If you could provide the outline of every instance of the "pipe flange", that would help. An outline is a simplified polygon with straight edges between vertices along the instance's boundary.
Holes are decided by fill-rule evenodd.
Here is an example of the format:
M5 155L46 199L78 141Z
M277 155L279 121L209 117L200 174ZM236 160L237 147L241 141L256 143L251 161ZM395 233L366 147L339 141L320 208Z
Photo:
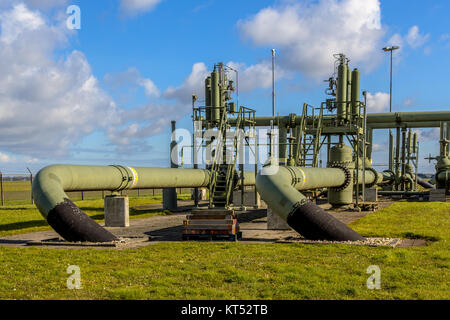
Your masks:
M370 189L371 188L372 188L377 185L378 172L375 169L371 168L366 168L366 170L372 172L374 175L374 181L372 183L368 184L365 185L365 187Z
M112 165L109 167L113 167L119 170L119 171L122 175L122 181L119 187L114 190L118 192L128 189L130 185L133 181L133 177L130 176L128 171L124 166L118 165Z
M354 162L350 161L340 162L336 162L336 161L334 162L328 162L327 165L328 168L341 168L341 166L344 166L348 168L354 165ZM336 166L338 167L335 167Z
M397 178L396 177L395 172L391 170L386 170L382 172L391 174L392 178L393 176L393 181L392 181L388 184L391 185L395 183L396 183Z
M343 191L349 187L351 185L352 181L352 173L350 169L345 165L347 164L342 162L340 163L334 162L333 164L332 162L330 168L340 169L344 171L345 177L345 181L343 185L339 187L335 187L329 189L336 192L340 192Z

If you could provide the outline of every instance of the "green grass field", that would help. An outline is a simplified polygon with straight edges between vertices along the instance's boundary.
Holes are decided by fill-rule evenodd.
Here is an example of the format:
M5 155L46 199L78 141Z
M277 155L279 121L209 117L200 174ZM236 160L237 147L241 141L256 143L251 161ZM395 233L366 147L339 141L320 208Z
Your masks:
M24 205L16 205L0 207L0 237L11 235L50 230L51 229L34 205L28 204ZM143 210L135 210L134 207L142 205L157 203L162 203L162 196L146 196L148 197L133 198L129 198L130 204L130 219L145 218L167 214L163 211L155 212L151 210L147 211ZM100 199L95 200L75 201L76 205L82 208L84 212L98 222L104 222L104 200ZM187 199L191 196L185 194L177 196L180 199Z
M0 299L241 299L450 299L450 204L438 203L399 203L361 219L351 226L365 236L424 238L430 241L430 246L400 249L344 246L340 245L262 244L228 243L166 243L130 250L11 248L0 248ZM5 222L11 226L1 231L1 235L19 232L29 232L30 228L12 229L11 225L16 218L18 224L38 219L31 207L22 209L0 210L0 228ZM65 286L68 276L66 272L68 265L78 265L81 270L82 290L70 290ZM369 275L366 271L372 264L381 268L381 290L369 290L365 284ZM99 211L86 209L99 204L77 203L94 217ZM38 229L44 226L32 227Z

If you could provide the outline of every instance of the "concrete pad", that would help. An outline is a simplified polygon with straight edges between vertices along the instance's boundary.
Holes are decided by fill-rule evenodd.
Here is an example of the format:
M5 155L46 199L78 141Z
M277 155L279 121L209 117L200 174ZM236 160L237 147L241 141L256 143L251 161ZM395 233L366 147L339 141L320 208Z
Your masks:
M256 208L261 208L261 198L258 192L256 195L256 203L255 200L255 192L253 191L245 191L244 194L244 206L247 207L255 207L255 202L256 204ZM242 206L241 195L241 191L234 191L233 194L233 206L237 207L241 207Z
M269 207L267 210L267 230L292 230L292 228L282 219Z
M366 188L365 191L365 201L368 202L378 202L378 189L376 188Z
M129 216L129 201L128 197L120 196L107 196L104 201L105 223L106 227L130 227Z

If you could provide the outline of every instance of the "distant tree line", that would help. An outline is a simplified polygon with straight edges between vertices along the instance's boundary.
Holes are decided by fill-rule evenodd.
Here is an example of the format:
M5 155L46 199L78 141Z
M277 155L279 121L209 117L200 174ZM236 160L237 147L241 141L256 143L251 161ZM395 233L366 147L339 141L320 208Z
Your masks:
M28 176L3 176L3 181L8 181L12 182L21 181L30 181L30 177Z

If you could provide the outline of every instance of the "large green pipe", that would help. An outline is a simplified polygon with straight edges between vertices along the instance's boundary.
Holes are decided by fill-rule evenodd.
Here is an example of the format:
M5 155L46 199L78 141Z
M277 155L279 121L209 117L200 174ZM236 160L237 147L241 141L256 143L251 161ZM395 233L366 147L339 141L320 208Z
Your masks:
M439 121L429 122L423 122L417 121L419 122L404 122L398 123L394 122L388 123L372 123L368 124L368 128L375 129L393 129L399 127L416 128L435 128L439 127L440 123Z
M411 129L413 124L418 124L419 129L421 125L424 127L439 127L441 121L450 121L450 111L435 111L431 112L423 112L401 113L375 113L367 115L367 122L368 126L378 129L388 128L396 128L398 125L407 124ZM255 117L255 125L259 127L269 127L272 121L276 123L280 122L280 126L287 126L291 124L291 116L282 116L278 117ZM324 121L324 124L330 124L334 116L329 116L327 115L323 117ZM229 123L232 127L236 125L236 119L229 119ZM295 125L300 125L301 117L297 117L295 120ZM310 125L313 120L309 118L307 120ZM381 124L380 128L375 124Z
M302 194L297 190L315 186L326 187L338 186L345 174L339 173L340 169L314 169L314 174L311 168L281 167L274 168L265 166L256 178L256 187L262 198L278 216L288 223L291 227L304 237L311 240L352 241L364 240L363 237L310 201Z
M72 242L106 242L116 240L116 237L101 227L77 207L69 198L65 192L76 191L98 191L105 190L115 192L132 189L183 188L208 187L210 179L209 171L197 169L171 169L149 168L135 168L119 166L80 166L54 165L41 170L33 181L32 192L37 208L50 225L65 239Z

